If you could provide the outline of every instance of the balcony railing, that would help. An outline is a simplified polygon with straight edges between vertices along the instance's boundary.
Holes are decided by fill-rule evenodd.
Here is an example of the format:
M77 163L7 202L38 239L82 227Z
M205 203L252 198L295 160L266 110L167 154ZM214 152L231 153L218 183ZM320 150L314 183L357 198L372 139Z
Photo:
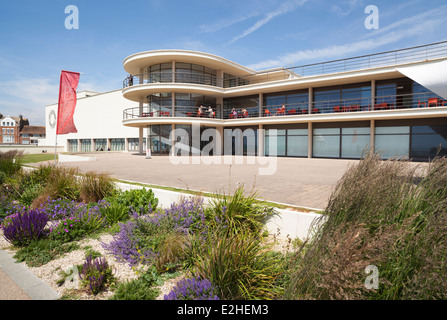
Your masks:
M304 116L312 114L346 113L365 111L370 112L388 110L415 109L447 106L447 101L429 92L424 93L395 95L352 99L346 99L326 101L315 101L311 103L311 109L309 113L309 102L263 106L260 114L260 109L258 106L243 108L225 108L222 112L220 106L212 106L210 111L209 106L200 107L182 106L143 106L141 113L139 107L130 108L123 111L123 120L139 118L174 117L184 117L218 119L241 119L265 117L290 116Z
M358 70L391 66L406 63L422 61L439 58L447 57L447 41L425 45L373 54L312 64L287 68L283 68L284 72L282 77L278 77L278 71L271 71L261 72L245 76L241 76L233 79L226 79L230 87L242 86L255 83L257 78L261 76L266 82L270 79L278 80L287 79L294 73L301 77L305 77Z
M153 72L134 75L127 77L123 82L123 89L134 85L148 84L165 83L186 83L206 85L213 86L218 86L218 77L210 74L200 74L181 72L177 72L167 71L165 72ZM220 82L220 86L222 86L222 82Z

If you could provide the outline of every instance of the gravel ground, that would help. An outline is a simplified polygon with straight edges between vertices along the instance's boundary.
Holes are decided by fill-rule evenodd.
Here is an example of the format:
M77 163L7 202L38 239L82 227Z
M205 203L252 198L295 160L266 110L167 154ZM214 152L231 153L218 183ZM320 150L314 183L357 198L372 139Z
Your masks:
M102 236L98 239L87 239L79 242L81 249L76 250L69 253L40 267L30 267L26 266L25 262L20 263L25 266L61 296L70 291L72 284L68 282L61 286L57 285L57 280L60 279L59 273L63 270L66 271L71 267L85 262L85 250L82 249L87 246L93 250L100 252L103 257L105 257L109 265L114 270L114 275L120 283L128 280L137 279L136 273L126 264L118 262L113 256L107 253L101 245L101 242L108 243L114 239L112 235L107 234ZM76 294L81 300L105 300L112 296L113 292L107 291L95 296L79 290ZM168 293L182 277L178 277L167 281L159 288L161 292L157 300L163 299L164 295ZM13 255L14 253L10 243L6 241L0 229L0 248Z
M40 267L29 267L23 262L21 263L34 273L38 277L62 296L70 291L72 284L67 282L61 286L57 285L57 280L61 278L59 274L62 271L66 271L73 266L84 263L85 259L85 250L83 248L87 246L93 250L100 252L103 257L105 257L108 263L112 268L115 276L119 282L135 279L139 276L127 264L119 262L102 247L101 243L110 243L113 239L113 235L107 234L97 239L86 239L78 242L81 249L73 251ZM81 291L77 289L76 296L83 300L105 300L112 296L114 292L107 291L94 296ZM168 294L172 289L184 276L183 275L176 278L167 280L160 288L160 294L155 300L162 300L165 294ZM271 240L277 242L273 250L284 252L290 250L290 242L286 240L279 240L272 238ZM14 251L10 243L6 241L0 229L0 248L13 255Z

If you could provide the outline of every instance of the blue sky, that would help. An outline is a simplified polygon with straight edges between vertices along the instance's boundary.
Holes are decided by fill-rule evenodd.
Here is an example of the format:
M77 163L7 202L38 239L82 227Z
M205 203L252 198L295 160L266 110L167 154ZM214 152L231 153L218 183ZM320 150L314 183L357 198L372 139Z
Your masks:
M445 0L401 0L385 1L343 0L337 1L315 0L243 0L209 1L137 0L124 1L106 0L15 0L0 2L0 113L13 116L21 114L30 119L31 125L45 125L44 106L57 102L60 71L67 70L85 73L81 78L78 90L109 91L122 88L122 81L126 76L122 63L125 57L137 52L160 49L185 49L209 52L257 70L281 66L288 67L414 46L447 40L447 4ZM79 10L79 30L67 30L64 23L67 16L64 11L67 5L76 5ZM369 14L364 12L367 5L375 5L379 10L379 29L366 29L364 23Z

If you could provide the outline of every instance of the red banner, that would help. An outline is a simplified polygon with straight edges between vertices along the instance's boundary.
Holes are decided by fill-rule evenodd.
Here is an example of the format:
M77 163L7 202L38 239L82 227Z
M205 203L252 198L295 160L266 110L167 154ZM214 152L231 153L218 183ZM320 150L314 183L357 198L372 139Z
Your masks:
M67 71L62 71L60 81L59 100L58 104L57 127L56 134L60 134L77 133L77 130L74 124L73 117L75 110L77 99L76 92L80 77L80 73L71 72Z

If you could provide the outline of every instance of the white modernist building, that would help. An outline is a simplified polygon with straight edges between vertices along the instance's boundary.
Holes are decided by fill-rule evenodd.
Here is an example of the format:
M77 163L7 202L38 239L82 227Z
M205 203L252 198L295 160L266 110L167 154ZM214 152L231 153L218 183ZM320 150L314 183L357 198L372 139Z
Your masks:
M123 89L105 93L81 92L73 119L79 133L58 136L58 144L73 152L94 152L104 150L146 153L146 140L153 155L170 153L177 140L170 135L174 129L181 129L191 137L198 128L199 136L208 129L221 133L221 150L215 150L220 155L224 149L234 153L240 150L245 154L272 155L291 157L359 159L366 148L382 152L384 158L403 156L418 161L427 161L438 155L447 155L447 41L433 44L291 68L278 68L257 72L221 57L206 53L182 50L157 50L134 54L124 59L123 67L131 75L123 81ZM46 106L46 118L47 146L54 145L57 104ZM206 147L206 141L182 141L190 155ZM246 135L241 138L224 139L225 129L251 132L251 136ZM276 135L276 150L269 150L269 138Z

